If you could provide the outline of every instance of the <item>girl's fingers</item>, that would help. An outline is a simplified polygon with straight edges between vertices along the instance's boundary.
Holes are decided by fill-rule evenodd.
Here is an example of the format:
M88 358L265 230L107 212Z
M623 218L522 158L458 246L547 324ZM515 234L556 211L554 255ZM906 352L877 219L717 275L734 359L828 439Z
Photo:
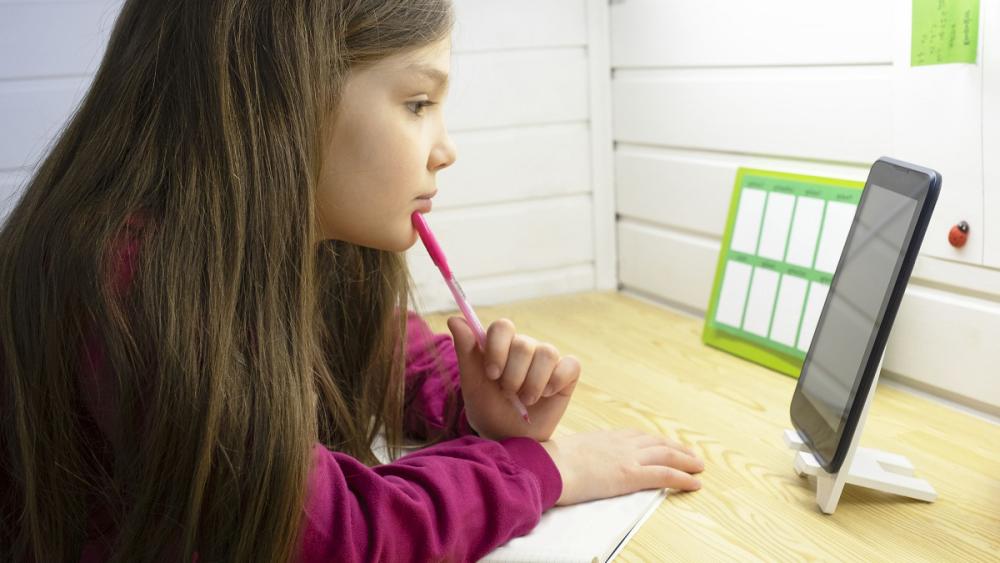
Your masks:
M534 404L542 397L548 397L559 392L570 393L580 373L580 363L570 355L560 360L558 350L549 344L541 344L531 337L517 334L514 322L504 318L491 323L487 330L484 358L484 367L487 378L491 380L500 380L501 387L509 393L516 393L526 405Z
M526 377L518 392L519 397L525 405L529 406L534 404L538 401L546 387L550 383L553 370L559 361L559 352L553 345L543 343L536 346Z
M574 356L565 356L559 360L552 372L551 376L542 394L542 397L549 397L558 393L567 395L571 393L580 377L581 369L579 361Z
M671 467L689 473L698 473L704 470L704 465L701 460L682 451L668 446L652 446L654 447L643 448L637 452L636 459L641 466L662 466Z
M487 330L484 363L485 372L488 379L497 380L503 372L508 360L508 355L515 333L515 324L505 317L490 324Z
M509 393L517 393L521 387L525 379L537 346L537 341L524 335L515 335L511 341L505 366L500 377L500 386Z
M639 467L637 480L641 489L669 488L686 491L693 491L701 488L701 482L696 478L680 470L670 467L654 465Z

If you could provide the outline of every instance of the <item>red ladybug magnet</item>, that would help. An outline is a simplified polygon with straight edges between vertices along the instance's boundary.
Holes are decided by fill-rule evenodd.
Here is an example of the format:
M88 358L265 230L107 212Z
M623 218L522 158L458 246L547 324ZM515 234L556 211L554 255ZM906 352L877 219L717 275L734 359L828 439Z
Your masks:
M948 237L949 243L956 248L961 248L966 244L969 231L969 224L964 220L953 226L950 231Z

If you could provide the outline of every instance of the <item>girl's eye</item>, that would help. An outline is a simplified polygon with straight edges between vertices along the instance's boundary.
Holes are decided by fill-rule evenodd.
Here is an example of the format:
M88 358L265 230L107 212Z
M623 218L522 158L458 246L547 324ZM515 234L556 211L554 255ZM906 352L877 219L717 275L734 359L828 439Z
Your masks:
M435 105L437 103L425 100L420 101L410 102L409 101L407 105L412 108L415 107L417 108L409 110L416 115L422 115L424 108Z

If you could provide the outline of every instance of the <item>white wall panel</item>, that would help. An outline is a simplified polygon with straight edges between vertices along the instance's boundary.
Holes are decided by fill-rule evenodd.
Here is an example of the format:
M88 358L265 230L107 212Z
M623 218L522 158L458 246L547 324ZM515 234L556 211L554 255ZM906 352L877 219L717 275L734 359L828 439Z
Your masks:
M574 293L592 290L595 273L592 264L581 265L521 273L489 276L484 278L464 278L459 282L475 307L507 303L513 301L535 298L546 295ZM420 312L441 311L453 311L458 314L451 294L444 284L436 279L427 279L416 287L416 300L414 304Z
M616 153L616 183L619 214L676 229L709 235L721 239L723 234L736 174L739 166L778 170L793 173L864 181L868 173L868 167L842 165L697 151L681 151L657 147L636 146L619 143Z
M0 224L15 203L20 194L21 190L28 179L27 173L22 171L12 171L8 172L0 172Z
M0 81L0 122L4 130L0 137L0 170L6 170L33 167L45 152L52 141L75 109L90 83L90 76L65 78L29 80Z
M721 238L727 215L734 176L732 167L720 162L707 161L665 150L618 145L615 164L618 210L620 216L634 218L683 230L710 235Z
M521 0L499 3L459 0L452 61L452 85L444 112L459 154L454 166L438 175L439 194L428 220L448 253L450 263L474 303L494 303L549 294L595 288L595 183L591 166L595 144L603 142L610 148L610 133L591 130L591 92L592 72L591 47L596 39L589 25L587 0L557 0L541 3ZM454 309L453 302L421 245L407 252L420 303L427 310ZM609 183L598 188L607 193L613 188Z
M940 288L956 293L982 297L993 300L1000 301L1000 269L985 268L972 266L960 262L945 260L928 256L918 256L911 275L911 279L919 280L923 284Z
M593 152L600 147L610 152L609 126L591 131L592 84L596 84L592 64L607 65L607 27L595 28L593 0L504 1L457 0L451 65L452 87L443 110L458 151L458 162L438 175L439 195L430 218L455 267L467 281L467 288L478 298L492 302L589 289L595 287L595 223ZM0 146L0 198L11 198L79 103L99 62L121 2L110 0L0 2ZM418 288L436 308L454 308L435 271L415 266ZM614 201L609 180L599 187L605 201ZM595 62L589 55L593 48L606 54ZM427 260L419 243L411 252ZM613 218L614 209L602 207Z
M991 60L1000 8L995 2L983 3L980 64L909 67L910 0L849 1L832 3L767 0L750 3L724 1L628 0L612 2L611 11L616 194L619 223L620 278L623 286L699 312L707 306L736 170L741 166L864 181L872 160L887 154L940 169L944 176L942 195L887 352L886 369L919 384L1000 409L1000 384L993 361L1000 309L1000 195L1000 175L990 156L1000 144L1000 63ZM946 246L947 227L961 219L969 220L979 237L960 252Z
M794 0L758 0L751 2L727 0L625 0L611 3L612 64L617 68L636 67L838 64L887 63L892 61L891 42L893 24L890 0L842 0L835 2L822 2Z
M457 160L447 171L440 173L438 182L439 192L434 201L435 209L442 209L591 192L590 170L586 165L590 154L590 137L586 122L467 131L454 134L453 139L457 147Z
M890 151L892 140L891 72L889 67L865 67L716 69L712 70L617 70L613 82L614 110L614 137L616 141L676 147L868 164Z
M615 152L616 189L619 215L623 218L637 219L645 223L721 239L724 229L737 168L741 166L793 173L865 181L869 167L699 151L683 151L666 148L620 144ZM960 262L944 260L929 256L919 256L911 277L927 285L946 287L950 290L1000 298L1000 270L974 267Z
M510 0L496 1L472 0L456 0L454 4L456 11L456 22L453 39L453 53L492 50L526 49L559 46L584 46L588 44L585 0L548 0L541 2L534 0Z
M896 64L893 70L893 157L934 168L943 176L942 188L921 249L922 254L979 265L983 262L984 239L983 194L984 150L983 141L983 65L947 64L910 67L910 32L909 28L901 30L900 40L896 42ZM953 248L948 241L948 234L952 226L964 220L972 227L967 243L961 248ZM897 2L897 14L902 21L909 21L911 16L910 2Z
M983 184L984 190L982 228L984 265L1000 269L1000 2L994 1L981 2L983 89L982 128Z
M595 256L595 290L612 290L618 288L616 225L612 128L612 108L610 67L609 8L607 0L587 0L589 80L588 88L589 96L591 153L589 162L592 173Z
M593 265L593 252L591 202L589 195L581 195L440 211L435 211L427 216L427 221L437 236L448 258L450 266L459 280L550 270L566 266ZM406 253L416 285L444 284L422 245L417 244Z
M717 240L643 224L627 219L619 220L619 233L620 279L623 286L661 297L690 309L704 312L710 296L720 244Z
M926 386L968 399L979 407L1000 413L1000 372L996 368L996 346L1000 339L1000 305L995 300L968 296L911 282L898 313L886 351L884 369ZM704 314L713 283L720 244L715 240L623 219L619 223L621 279L626 289L634 289Z
M448 102L444 109L449 128L453 131L588 120L588 74L586 49L580 48L554 48L550 49L497 51L454 54L452 60L452 84Z
M910 285L903 300L888 343L884 363L886 369L933 387L950 391L993 407L996 412L1000 412L1000 371L997 367L997 345L1000 341L1000 305L995 301L973 298L931 288Z
M94 0L96 1L50 2L41 1L0 3L0 54L0 80L93 74L99 64L121 3L113 0Z

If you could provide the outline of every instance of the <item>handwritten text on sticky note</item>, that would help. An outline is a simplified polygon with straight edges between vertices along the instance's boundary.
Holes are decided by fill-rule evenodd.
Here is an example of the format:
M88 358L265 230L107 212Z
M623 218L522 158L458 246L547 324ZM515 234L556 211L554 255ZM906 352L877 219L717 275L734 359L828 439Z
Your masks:
M913 0L911 55L911 66L917 66L952 63L976 63L977 58L979 19L979 0Z

